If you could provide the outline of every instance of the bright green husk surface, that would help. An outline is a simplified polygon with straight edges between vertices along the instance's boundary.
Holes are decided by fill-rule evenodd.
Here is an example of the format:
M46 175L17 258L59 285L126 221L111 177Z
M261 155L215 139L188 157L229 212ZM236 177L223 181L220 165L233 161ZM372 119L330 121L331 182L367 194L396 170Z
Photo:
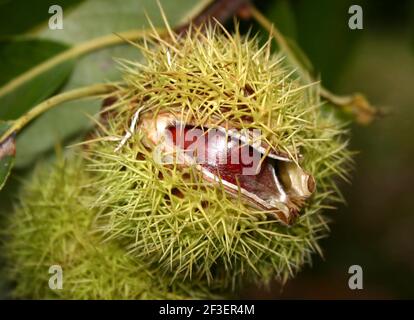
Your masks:
M87 184L90 180L89 173L84 170L84 163L78 159L71 158L53 165L37 167L31 180L24 185L20 197L20 201L14 213L8 219L3 256L7 262L5 273L14 285L12 296L17 298L56 299L170 299L216 298L205 285L180 283L170 284L170 279L159 275L143 263L127 256L123 247L116 242L103 242L101 235L96 232L95 221L96 211L89 208L90 204L95 198ZM53 265L60 265L63 271L63 288L59 290L49 288L49 267Z
M269 44L259 48L254 40L243 38L237 33L231 36L209 27L205 34L194 30L183 36L161 39L156 35L139 46L147 60L142 64L123 60L125 83L120 89L115 103L106 112L105 120L99 125L94 139L71 160L38 174L27 184L9 224L6 250L11 278L17 282L15 293L19 297L111 298L203 297L210 292L236 290L246 282L265 284L274 279L285 281L311 260L312 253L319 251L318 240L328 234L327 222L321 211L341 199L335 183L335 176L345 178L350 159L343 137L345 133L342 127L327 110L324 114L318 98L318 84L303 86L280 56L271 55ZM142 108L142 115L156 116L160 112L171 112L184 121L190 121L200 126L230 125L242 129L261 129L262 137L273 150L286 152L316 179L317 190L301 211L301 216L292 227L287 227L275 220L267 220L264 213L252 208L240 198L230 197L219 184L206 183L195 169L156 163L153 152L139 126L125 145L116 153L114 140L123 137L137 108ZM50 264L61 264L65 273L64 290L52 293L47 285Z

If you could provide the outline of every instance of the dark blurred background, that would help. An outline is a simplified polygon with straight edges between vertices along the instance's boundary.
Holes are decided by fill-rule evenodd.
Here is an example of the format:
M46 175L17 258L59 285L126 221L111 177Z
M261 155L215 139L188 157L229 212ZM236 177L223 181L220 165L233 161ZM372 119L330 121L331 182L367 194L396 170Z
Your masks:
M324 259L315 257L313 267L308 267L283 288L274 283L270 291L246 290L245 297L272 298L366 298L373 299L414 298L414 165L414 1L331 1L327 0L309 1L277 0L264 3L257 1L257 6L288 36L295 39L308 56L316 70L320 72L323 84L336 93L362 92L374 105L387 108L390 114L368 126L352 125L352 149L358 151L352 184L341 186L347 202L333 213L330 237L320 242L324 252ZM355 263L363 268L364 290L349 290L348 285L348 268ZM363 7L363 30L349 30L348 25L348 9L353 3Z
M325 86L339 94L362 92L376 106L388 108L389 112L387 116L367 126L352 125L352 149L358 151L352 184L341 186L348 203L332 213L331 236L321 241L325 258L314 257L314 265L305 267L303 271L283 288L274 282L269 291L249 287L243 294L243 298L326 298L330 299L345 298L386 298L414 298L414 171L413 167L414 149L414 1L336 0L275 0L271 1L255 1L256 6L288 37L295 40L310 59ZM364 290L350 290L348 286L348 267L355 264L363 267ZM358 3L363 9L363 30L350 30L348 26L348 7ZM14 193L18 184L16 179L12 179L0 196L1 209L8 208L10 195ZM0 35L22 31L7 22L8 13L4 11L0 13ZM41 14L45 14L44 10L38 14L32 10L27 17L29 22ZM25 29L25 24L20 23L18 28ZM256 24L253 30L261 30ZM74 0L68 2L75 3L83 1Z

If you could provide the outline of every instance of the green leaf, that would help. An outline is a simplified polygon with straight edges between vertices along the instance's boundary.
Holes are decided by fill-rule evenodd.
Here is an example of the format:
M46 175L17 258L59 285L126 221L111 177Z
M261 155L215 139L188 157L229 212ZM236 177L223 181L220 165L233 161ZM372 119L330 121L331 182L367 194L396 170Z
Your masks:
M295 40L288 38L284 37L290 50L294 55L296 59L302 68L308 72L313 75L314 73L314 69L312 64L310 60L304 52L299 46Z
M317 6L311 1L297 1L295 8L297 27L297 42L312 62L318 73L320 73L324 85L331 88L335 86L342 73L347 67L347 63L353 52L357 40L364 33L349 29L348 24L349 15L348 10L351 5L356 3L351 0L336 1L326 0L319 0Z
M267 6L263 12L266 12L269 20L273 22L285 37L288 37L293 39L296 38L297 32L296 21L293 9L292 8L292 3L288 0L280 0L278 1L270 2L265 5Z
M43 39L55 40L59 39L74 45L100 36L132 29L141 29L149 27L145 13L147 12L153 24L157 27L164 27L159 8L155 0L86 0L80 5L64 15L64 30L53 30L45 29L37 34ZM29 128L18 135L17 140L18 155L16 161L16 167L23 167L28 165L41 154L51 149L56 143L60 143L90 128L91 123L84 113L94 114L99 110L100 102L78 101L67 103L43 115L32 124ZM69 90L94 83L121 79L121 74L113 58L123 58L135 60L139 60L141 56L138 50L129 44L125 44L91 53L78 59L75 69L62 91ZM171 25L175 26L187 21L189 17L194 15L203 8L208 1L193 1L179 0L177 1L161 1L162 7Z
M57 66L19 86L4 96L0 96L0 118L4 120L14 119L23 114L32 107L45 99L55 92L63 83L67 78L73 67L73 61L68 61ZM17 76L49 58L67 49L68 46L58 42L49 40L27 39L23 40L5 41L0 43L0 68L2 71L0 75L0 88Z
M0 37L22 34L27 32L47 22L51 15L48 12L49 7L54 4L58 4L61 5L63 10L68 10L75 5L83 1L81 0L66 0L62 3L51 0L38 0L34 1L30 0L2 0L0 3Z
M0 190L3 188L11 172L14 163L15 157L15 140L13 135L4 141L5 142L0 143ZM10 125L6 122L0 122L0 136L8 129Z
M37 157L53 149L54 146L61 145L65 142L74 138L87 131L91 125L85 114L94 114L100 107L100 102L96 100L76 101L65 103L63 105L49 111L43 115L31 125L17 136L16 143L17 154L15 166L18 168L23 168L28 166L35 161Z

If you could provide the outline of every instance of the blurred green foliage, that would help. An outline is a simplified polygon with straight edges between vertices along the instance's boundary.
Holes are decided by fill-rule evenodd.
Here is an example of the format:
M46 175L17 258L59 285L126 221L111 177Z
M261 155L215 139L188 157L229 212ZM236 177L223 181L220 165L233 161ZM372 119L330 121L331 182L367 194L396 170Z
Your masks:
M13 36L33 31L38 28L48 20L51 15L48 12L50 6L52 5L61 3L66 9L70 9L83 1L84 0L66 0L62 1L46 0L27 1L23 0L0 0L0 38Z
M374 105L387 108L389 115L366 127L353 125L352 148L358 152L352 184L342 186L347 203L332 214L332 235L322 241L325 259L316 259L314 266L308 268L282 290L276 283L270 292L251 290L246 290L245 297L280 298L414 298L414 233L414 207L411 194L414 171L412 164L414 153L412 126L414 122L414 93L412 89L414 80L414 1L334 1L324 0L312 1L300 0L296 1L281 0L258 4L262 9L283 32L294 38L310 59L317 74L321 75L323 84L339 93L363 92ZM364 290L351 291L348 287L348 267L354 264L361 265L364 271ZM348 30L348 9L351 4L359 4L364 10L364 30Z
M11 106L7 108L0 108L0 119L5 120L9 120L16 119L32 107L41 102L52 94L62 85L69 75L72 70L74 61L70 60L57 66L42 74L36 77L31 81L20 86L15 90L5 95L0 97L0 106ZM0 76L0 87L17 76L44 61L69 48L68 46L55 41L32 39L19 39L0 42L0 59L2 68L2 72Z

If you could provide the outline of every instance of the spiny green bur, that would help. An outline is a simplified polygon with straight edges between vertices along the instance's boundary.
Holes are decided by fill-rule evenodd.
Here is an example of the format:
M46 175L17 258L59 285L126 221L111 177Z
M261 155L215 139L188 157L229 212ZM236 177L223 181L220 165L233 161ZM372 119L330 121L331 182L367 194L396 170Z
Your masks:
M13 296L18 298L83 299L186 299L190 297L201 298L216 298L205 285L198 282L191 284L175 283L171 285L169 279L148 268L146 264L131 258L126 253L125 249L116 242L104 242L101 236L96 230L95 221L96 211L89 207L95 196L90 190L90 175L85 169L83 160L71 157L65 161L60 161L56 165L41 166L36 169L32 179L24 185L20 197L20 203L8 222L6 242L3 247L3 254L8 262L6 275L15 282ZM51 265L60 265L63 271L63 288L52 290L49 286L49 280L52 275L48 272Z
M321 211L342 199L335 183L335 176L347 179L347 171L351 161L343 126L318 100L318 84L303 85L281 55L271 54L269 42L260 48L256 40L243 37L237 32L232 36L211 26L202 31L193 29L179 37L172 34L166 39L156 35L138 45L145 58L145 63L122 61L125 78L116 95L116 102L105 109L93 139L74 156L49 168L39 169L24 187L14 213L10 216L5 247L9 277L17 283L14 294L19 297L53 298L213 298L218 293L232 293L245 283L266 284L274 278L282 282L295 275L304 264L311 262L312 252L321 252L317 241L328 233L327 221ZM262 211L253 208L239 197L229 196L220 183L213 184L205 181L199 171L192 167L158 163L143 131L138 124L133 135L118 151L114 150L128 128L138 108L142 110L140 115L154 118L163 111L173 114L183 122L190 122L198 126L231 125L240 129L261 129L262 140L275 150L282 150L316 178L317 191L307 201L295 223L288 227L273 219L268 219ZM48 267L55 264L61 265L64 273L63 290L51 290L48 286Z

